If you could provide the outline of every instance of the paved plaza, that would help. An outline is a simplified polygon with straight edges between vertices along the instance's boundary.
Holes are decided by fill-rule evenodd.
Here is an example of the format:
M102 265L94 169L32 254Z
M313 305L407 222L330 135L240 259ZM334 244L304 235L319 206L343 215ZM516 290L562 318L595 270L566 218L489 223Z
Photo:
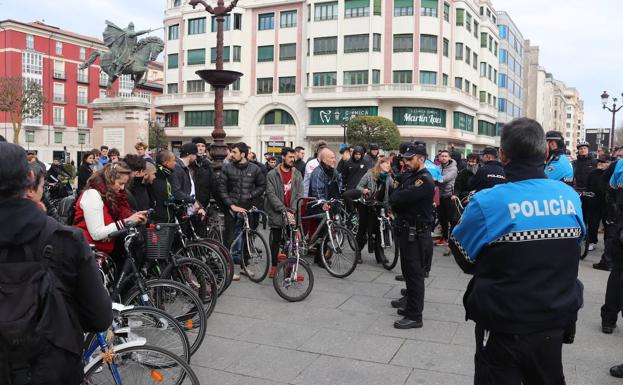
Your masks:
M426 298L423 329L397 330L391 325L399 318L389 304L390 299L397 298L402 284L393 279L400 267L390 272L375 264L373 256L367 255L351 276L345 279L334 278L318 267L314 267L315 285L312 293L304 302L288 304L278 296L269 280L259 285L246 281L234 282L219 300L215 311L208 322L208 335L201 349L193 358L193 365L203 384L235 385L304 384L314 385L363 384L401 385L466 385L472 383L474 343L473 322L464 322L462 299L469 277L461 272L451 256L443 256L444 248L436 247L432 272L426 282ZM601 334L599 309L603 301L608 273L591 269L600 254L599 250L590 253L587 259L581 262L580 275L585 287L585 307L580 311L576 342L563 348L565 372L568 385L593 385L622 384L623 381L608 376L608 367L623 362L622 335L618 328L613 335Z

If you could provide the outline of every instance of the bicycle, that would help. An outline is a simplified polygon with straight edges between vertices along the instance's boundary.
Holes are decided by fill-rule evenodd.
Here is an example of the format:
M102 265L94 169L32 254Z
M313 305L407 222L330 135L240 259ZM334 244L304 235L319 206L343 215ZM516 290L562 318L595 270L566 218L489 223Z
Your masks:
M289 217L288 212L284 211L282 215L283 221L282 234L283 244L282 249L288 258L279 263L276 268L273 278L273 285L277 293L284 299L290 302L296 302L301 301L308 297L312 290L314 285L314 278L312 269L306 261L301 258L301 255L305 255L307 250L299 227L291 223Z
M234 250L240 243L241 254L240 261L241 271L245 272L249 279L256 283L262 282L268 274L271 264L271 256L270 249L265 239L258 231L251 229L249 222L249 214L258 213L262 216L267 216L264 212L254 207L239 214L242 218L243 226L239 234L233 241L230 248L230 254L234 255Z
M340 206L342 202L336 199L324 200L317 200L314 198L306 198L304 197L297 200L297 227L301 224L303 219L320 219L320 223L317 228L314 234L313 233L305 245L314 245L320 240L320 258L325 269L331 275L338 278L343 278L349 276L355 269L358 261L361 255L359 248L351 231L336 222L332 213L333 206ZM301 204L302 200L308 200L315 203L311 205L307 204L307 208L322 207L322 213L301 217Z
M369 210L370 214L375 216L377 220L379 231L378 240L374 226L368 224L367 233L367 239L368 251L376 256L385 269L392 270L396 265L399 258L399 248L396 242L396 238L394 233L393 218L387 214L384 203L362 197L353 201L359 203ZM394 252L391 260L386 257L386 250L394 247Z

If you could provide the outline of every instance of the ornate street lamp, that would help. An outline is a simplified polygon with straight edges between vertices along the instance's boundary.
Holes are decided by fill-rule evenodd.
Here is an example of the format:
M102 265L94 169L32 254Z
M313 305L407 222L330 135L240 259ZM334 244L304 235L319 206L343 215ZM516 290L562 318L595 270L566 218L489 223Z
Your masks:
M217 25L216 69L217 70L204 70L196 71L196 74L215 89L215 100L214 104L215 114L214 129L211 135L214 141L213 145L210 148L210 153L215 162L215 169L220 169L227 153L224 139L226 136L224 129L223 105L224 89L240 78L244 74L234 71L228 71L223 69L223 56L224 24L225 18L236 6L239 0L233 0L229 6L225 7L224 0L218 0L215 9L203 0L192 0L188 3L194 8L199 4L203 5L206 11L216 17Z
M612 150L615 146L615 118L616 114L623 106L623 105L617 108L617 104L618 98L614 97L612 99L612 107L608 107L607 105L610 99L610 95L605 90L601 96L601 101L604 109L609 110L612 114L612 123L610 135L610 149ZM622 96L623 98L623 93Z

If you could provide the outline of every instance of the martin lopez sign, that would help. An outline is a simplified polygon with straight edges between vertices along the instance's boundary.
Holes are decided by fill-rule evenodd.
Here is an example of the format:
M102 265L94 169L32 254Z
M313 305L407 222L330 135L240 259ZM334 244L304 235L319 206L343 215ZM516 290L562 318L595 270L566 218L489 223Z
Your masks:
M400 126L425 126L446 128L446 111L441 109L416 107L393 107L393 122Z

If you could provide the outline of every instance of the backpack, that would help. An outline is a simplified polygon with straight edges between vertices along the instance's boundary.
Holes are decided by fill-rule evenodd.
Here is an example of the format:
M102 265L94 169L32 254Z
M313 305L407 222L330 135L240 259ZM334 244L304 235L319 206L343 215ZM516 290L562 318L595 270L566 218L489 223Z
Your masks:
M75 206L76 197L70 194L70 196L63 198L58 205L57 211L62 223L69 226L73 226L74 219L76 211Z
M9 385L22 385L29 384L31 380L30 363L39 358L43 347L49 347L55 332L53 314L60 310L65 310L67 306L60 290L60 282L50 269L49 264L55 253L54 247L48 242L60 226L55 220L46 217L46 223L37 240L22 246L24 256L23 260L17 261L9 255L9 249L0 249L0 360L8 367ZM8 380L0 378L4 383Z

